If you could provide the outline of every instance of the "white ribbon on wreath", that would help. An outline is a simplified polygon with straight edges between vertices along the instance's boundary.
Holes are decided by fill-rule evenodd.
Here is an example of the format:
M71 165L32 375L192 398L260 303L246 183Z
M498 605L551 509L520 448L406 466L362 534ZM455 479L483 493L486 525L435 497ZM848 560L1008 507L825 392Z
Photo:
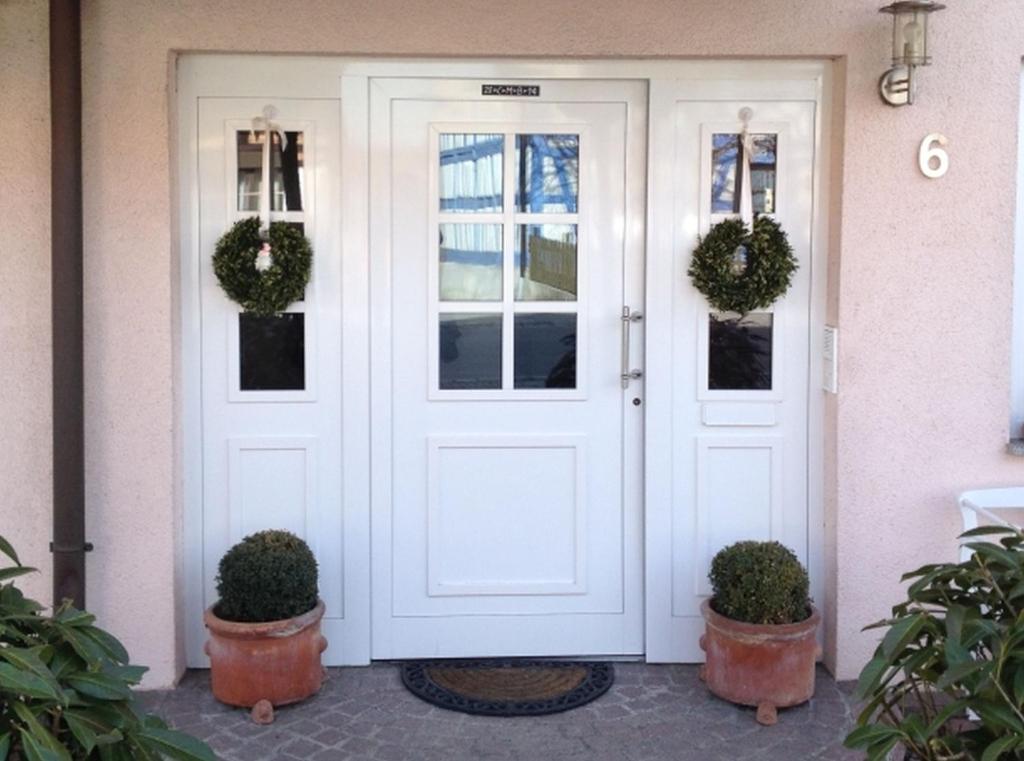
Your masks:
M271 155L272 133L278 134L282 152L287 149L288 142L286 134L280 126L272 121L278 114L277 108L271 105L267 105L263 108L262 115L253 118L250 135L255 139L256 132L263 132L261 170L261 188L259 213L261 224L261 236L263 240L261 249L257 254L254 265L257 270L262 273L270 269L273 263L269 235L273 192L271 170Z
M743 123L740 140L744 159L741 168L741 182L743 190L740 200L740 218L748 227L752 226L754 220L753 203L753 190L751 180L751 163L755 149L754 137L749 131L749 122L753 114L752 109L745 107L738 113Z
M740 151L743 157L740 169L741 175L740 182L742 189L740 200L740 219L748 229L752 230L754 221L753 200L753 191L751 179L751 163L755 148L754 138L749 129L749 122L753 115L752 109L744 106L738 114L742 122L742 129L740 135ZM741 275L746 269L748 262L748 253L746 247L741 244L736 249L733 255L731 267L734 274Z

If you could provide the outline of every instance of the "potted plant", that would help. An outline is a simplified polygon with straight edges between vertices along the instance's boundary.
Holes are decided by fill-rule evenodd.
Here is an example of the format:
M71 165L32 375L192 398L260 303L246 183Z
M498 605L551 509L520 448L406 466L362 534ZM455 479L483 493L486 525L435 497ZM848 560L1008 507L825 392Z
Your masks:
M212 692L219 701L232 705L253 708L253 719L262 724L273 720L273 707L299 701L317 692L322 684L321 654L328 644L319 631L325 608L317 593L317 565L311 549L300 538L286 531L270 530L251 534L231 548L220 561L217 581L218 601L204 612L204 621L210 635L204 650L210 658Z
M966 562L927 565L903 576L903 581L910 581L906 600L892 608L892 617L867 627L887 629L883 639L860 675L856 696L865 703L856 727L846 739L846 746L863 750L871 761L886 759L914 759L920 761L1021 759L1024 755L1024 533L1011 527L983 527L964 533L965 538L996 534L1000 541L976 541L965 544L973 552Z
M701 605L707 629L700 642L707 658L699 674L713 694L732 702L757 707L757 722L769 726L777 721L777 708L797 705L810 699L814 692L816 659L821 652L815 637L821 614L811 605L807 572L791 551L777 542L742 541L722 549L713 558L710 574L713 596Z

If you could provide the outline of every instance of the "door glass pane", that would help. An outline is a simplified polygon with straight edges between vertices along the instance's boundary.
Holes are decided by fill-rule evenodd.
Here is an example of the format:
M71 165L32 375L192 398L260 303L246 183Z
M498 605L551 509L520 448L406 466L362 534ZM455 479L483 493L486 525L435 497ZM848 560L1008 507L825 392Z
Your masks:
M439 244L440 300L445 301L500 301L502 294L502 224L461 224L447 223L440 225Z
M440 135L440 210L446 212L501 212L503 205L503 186L502 182L504 137L498 134L472 134L446 133Z
M577 225L516 225L515 246L515 299L519 301L575 301L577 293Z
M712 213L721 214L740 213L740 200L743 194L741 165L743 160L740 134L716 133L712 137ZM751 163L751 176L753 209L755 213L773 214L776 208L776 156L777 134L753 134L755 150Z
M517 389L540 388L576 388L576 326L577 318L575 314L553 313L539 314L517 314L514 318L514 385Z
M734 313L712 313L710 317L709 336L708 389L713 390L772 390L772 363L773 315L769 313L751 313L741 317Z
M296 131L286 131L287 144L283 149L278 134L273 134L271 156L271 167L274 192L272 209L276 211L303 211L303 195L304 133Z
M502 373L501 363L502 351L502 314L472 314L440 313L439 318L439 389L500 389Z
M574 134L552 135L526 134L516 136L516 152L517 172L516 209L521 212L540 213L577 213L579 174L579 136Z
M268 316L259 316L243 312L239 315L240 359L240 387L241 391L301 390L305 388L304 313L290 313Z
M273 191L271 210L276 211L303 211L304 161L304 134L300 131L285 131L287 145L283 147L279 134L275 132L271 133L271 172ZM237 208L241 211L259 211L262 180L262 163L264 131L241 131L236 132L238 177Z

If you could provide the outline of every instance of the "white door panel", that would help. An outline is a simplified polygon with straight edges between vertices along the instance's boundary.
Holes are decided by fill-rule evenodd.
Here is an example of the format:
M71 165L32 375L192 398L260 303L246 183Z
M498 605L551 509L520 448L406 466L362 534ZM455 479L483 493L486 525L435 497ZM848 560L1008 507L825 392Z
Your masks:
M649 340L672 350L659 354L649 345L647 456L647 656L654 661L703 661L698 644L703 627L699 605L711 592L707 576L712 556L724 546L745 539L781 541L808 564L808 422L815 115L814 101L732 100L688 100L666 83L652 94L652 150L674 159L652 167L651 188L653 242L649 287ZM743 317L716 313L690 283L687 271L697 239L719 221L738 214L740 109L754 110L749 127L757 143L752 165L755 211L773 216L786 231L799 263L790 290L772 306Z
M201 330L203 606L216 601L215 579L220 558L230 546L255 530L285 528L304 538L314 551L319 565L320 593L327 607L323 630L330 644L324 662L344 663L344 562L341 462L340 228L337 211L340 125L338 100L199 98L198 110L199 267ZM247 315L223 293L213 271L211 258L218 238L238 220L258 214L263 134L251 131L253 118L268 104L279 109L275 120L288 136L290 152L273 147L275 201L270 219L301 225L314 250L313 272L303 300L290 306L284 315L262 318ZM201 652L189 652L190 665L206 665ZM200 611L190 611L189 624L202 627ZM189 641L203 642L200 634Z
M371 158L376 240L371 265L375 356L373 360L375 485L385 478L388 487L375 491L373 506L374 658L642 653L641 519L638 492L640 408L631 404L621 385L621 306L637 296L641 253L635 232L642 195L642 131L637 135L644 88L630 83L544 85L545 99L480 99L479 83L376 82L371 132L382 137Z

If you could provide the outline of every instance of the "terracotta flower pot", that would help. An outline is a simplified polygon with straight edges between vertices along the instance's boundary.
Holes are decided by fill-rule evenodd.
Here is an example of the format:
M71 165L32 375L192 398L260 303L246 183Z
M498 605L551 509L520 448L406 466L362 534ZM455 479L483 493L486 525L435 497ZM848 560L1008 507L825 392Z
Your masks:
M274 706L297 702L312 695L320 689L323 677L321 655L328 643L320 634L320 623L326 608L321 600L317 606L308 612L293 618L270 622L250 623L227 621L215 615L213 605L204 612L204 621L210 636L204 648L211 661L211 683L214 696L223 703L250 708L263 700Z
M736 621L718 614L711 608L709 600L705 600L701 608L706 624L706 632L699 642L707 657L700 675L712 693L726 700L743 705L757 706L757 722L768 725L777 722L776 708L797 705L812 698L815 684L815 663L820 651L815 636L820 620L820 612L812 607L812 615L803 622L786 625L758 625Z

